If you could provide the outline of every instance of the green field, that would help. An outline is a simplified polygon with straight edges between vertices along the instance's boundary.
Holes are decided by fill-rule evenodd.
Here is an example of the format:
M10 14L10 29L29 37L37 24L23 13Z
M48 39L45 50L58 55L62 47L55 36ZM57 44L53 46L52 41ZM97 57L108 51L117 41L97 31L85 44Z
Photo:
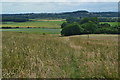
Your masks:
M61 30L62 29L54 29L40 28L21 28L17 29L0 29L0 31L7 31L18 32L31 33L44 34L44 33L47 34L60 34Z
M111 25L112 26L118 26L118 22L101 22L101 25L103 23L107 23ZM120 24L120 23L119 22L119 24Z
M30 21L28 22L3 22L2 27L33 27L46 28L60 28L62 23L65 21Z
M62 37L61 38L59 34L50 34L46 35L22 33L16 32L6 32L6 31L2 33L2 54L2 74L3 78L117 78L118 76L118 35L101 35L94 34L96 35L90 35L90 38L88 39L87 35L80 35L68 37Z

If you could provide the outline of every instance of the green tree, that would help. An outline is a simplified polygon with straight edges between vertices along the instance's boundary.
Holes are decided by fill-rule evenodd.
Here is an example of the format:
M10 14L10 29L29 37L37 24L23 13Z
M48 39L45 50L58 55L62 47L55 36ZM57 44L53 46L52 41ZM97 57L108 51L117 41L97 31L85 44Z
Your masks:
M63 28L67 26L68 24L69 23L65 22L61 25L61 28Z
M93 23L95 22L90 21L84 24L82 24L82 28L84 28L84 33L89 33L90 34L94 33L97 27L97 24Z
M77 35L82 34L83 30L83 29L79 24L76 23L69 25L66 27L62 29L61 34L63 36L64 36Z
M98 22L98 18L96 17L84 17L86 18L82 18L80 21L80 24L84 24L89 22L90 21L94 22L96 24L100 23Z
M112 26L111 25L107 23L102 23L104 24L100 24L99 27L103 27L106 28L104 27L108 28Z

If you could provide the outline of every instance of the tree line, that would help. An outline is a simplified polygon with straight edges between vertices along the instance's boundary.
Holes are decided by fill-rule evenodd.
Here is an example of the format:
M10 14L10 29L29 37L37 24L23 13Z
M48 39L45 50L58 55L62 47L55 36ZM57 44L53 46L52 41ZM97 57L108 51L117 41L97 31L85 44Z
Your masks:
M2 20L3 22L6 21L22 22L27 21L30 19L37 19L35 18L44 19L66 19L72 16L73 17L77 18L80 17L101 17L98 19L102 22L112 22L110 21L115 22L117 21L117 18L115 17L118 17L118 12L95 12L81 11L73 11L75 12L71 12L57 13L33 13L19 14L1 14L2 16Z
M4 17L3 15L2 20L2 22L25 22L30 20L26 17L10 17L12 16Z
M111 25L107 23L103 23L101 24L98 19L97 17L84 17L86 18L74 19L67 19L66 22L64 22L61 26L62 29L61 34L63 36L77 35L84 34L119 34L120 33L119 30L119 26L111 26Z

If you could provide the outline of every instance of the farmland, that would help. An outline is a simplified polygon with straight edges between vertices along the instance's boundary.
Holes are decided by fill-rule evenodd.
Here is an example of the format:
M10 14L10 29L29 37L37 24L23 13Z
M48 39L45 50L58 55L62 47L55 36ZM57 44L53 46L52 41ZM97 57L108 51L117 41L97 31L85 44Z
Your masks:
M35 34L31 33L31 34L26 33L12 32L6 32L6 31L2 33L3 43L2 47L3 52L2 57L2 65L3 63L2 76L5 78L95 78L93 77L102 78L117 78L118 76L118 61L117 63L118 57L118 35L107 35L99 34L101 35L95 34L91 34L89 40L87 36L88 35L81 35L66 37L62 37L58 34L49 34L45 35L39 34Z
M2 59L2 74L3 78L118 78L118 35L106 34L90 34L88 39L88 35L82 35L70 36L64 37L60 35L61 30L61 24L66 21L64 20L47 20L31 19L31 21L25 22L3 22L2 28L3 27L20 27L16 29L1 29L2 33L2 52L3 50ZM101 22L101 24L105 23L109 23L111 26L115 26L119 23L115 22Z
M28 27L32 27L45 28L60 28L61 24L66 21L60 20L36 20L38 19L26 22L3 22L2 27L22 27L24 28Z
M15 32L26 33L30 33L43 34L60 34L61 30L62 29L54 29L40 28L20 28L18 29L0 29L2 31L7 31L5 32L10 31Z
M118 11L118 2L93 2L87 2L73 1L73 0L65 2L57 1L52 1L47 0L47 2L31 1L27 0L24 2L15 0L18 2L2 2L2 12L0 13L1 17L0 23L1 43L0 47L1 51L0 58L1 62L1 66L0 71L1 69L0 77L1 75L2 80L7 79L14 80L18 79L23 80L27 80L32 79L30 80L48 79L52 80L57 79L57 80L62 79L66 80L68 79L77 80L81 79L88 80L120 80L119 67L120 63L119 54L119 44L120 24L119 26L120 20L118 17L119 12Z
M3 22L2 27L21 27L25 28L29 27L38 28L60 28L62 23L66 21L62 20L38 20L40 19L36 20L38 19L27 22ZM110 24L112 26L118 26L118 22L100 22L101 24L106 23Z

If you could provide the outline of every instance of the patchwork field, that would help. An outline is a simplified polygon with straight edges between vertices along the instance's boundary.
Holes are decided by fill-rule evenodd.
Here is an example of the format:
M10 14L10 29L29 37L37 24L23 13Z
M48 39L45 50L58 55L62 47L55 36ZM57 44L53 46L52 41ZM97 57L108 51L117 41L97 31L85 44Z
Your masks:
M3 52L2 57L2 65L3 63L2 76L5 78L96 78L117 78L118 76L118 35L90 35L90 36L89 40L87 35L80 35L68 37L62 37L58 34L46 34L48 35L33 34L14 32L3 32L2 38L3 44L2 48Z

